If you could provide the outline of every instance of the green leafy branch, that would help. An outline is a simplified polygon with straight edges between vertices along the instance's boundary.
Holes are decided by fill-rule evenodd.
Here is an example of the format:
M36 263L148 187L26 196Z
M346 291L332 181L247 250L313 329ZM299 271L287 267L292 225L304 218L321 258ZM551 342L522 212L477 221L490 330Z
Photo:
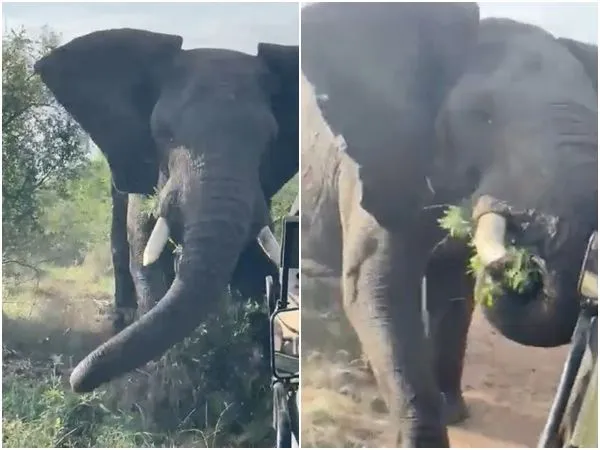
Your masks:
M476 287L475 298L477 302L491 307L494 297L501 295L503 287L520 294L527 292L541 277L540 268L535 262L532 254L526 249L508 245L508 264L502 274L501 280L495 282L484 270L484 265L476 252L473 241L474 230L467 208L454 205L450 205L446 210L444 214L438 221L439 226L446 231L453 238L467 241L472 250L472 255L469 260L467 272L481 280Z
M158 189L154 186L154 194L145 196L142 199L140 208L142 213L151 216L158 217L159 195Z

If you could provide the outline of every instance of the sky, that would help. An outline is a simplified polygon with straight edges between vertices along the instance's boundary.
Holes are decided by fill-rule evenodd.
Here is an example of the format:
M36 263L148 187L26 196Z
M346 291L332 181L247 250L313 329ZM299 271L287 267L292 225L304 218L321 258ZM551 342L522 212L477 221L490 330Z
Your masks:
M98 29L122 27L141 28L164 33L178 34L184 37L183 48L210 47L221 47L255 53L257 42L264 41L285 44L298 44L298 21L297 4L293 2L275 3L3 3L3 30L23 26L36 33L44 24L63 34L63 42ZM506 2L479 2L482 17L496 16L507 17L541 26L557 36L562 36L598 44L598 7L596 2L588 3L564 2L560 3Z
M597 2L589 3L563 2L559 3L501 2L479 2L481 17L506 17L540 26L557 37L567 37L585 42L597 44L598 40L598 6Z
M2 3L3 31L23 26L33 33L39 33L42 27L46 25L63 36L62 43L93 31L112 28L136 28L183 36L183 49L203 47L227 48L255 54L258 42L269 42L290 45L297 45L299 40L298 8L297 3L157 3L89 3Z
M557 37L567 37L585 42L597 44L598 38L598 7L597 2L542 2L478 2L480 9L481 18L490 17L505 17L539 26L545 29ZM302 2L303 7L313 2Z

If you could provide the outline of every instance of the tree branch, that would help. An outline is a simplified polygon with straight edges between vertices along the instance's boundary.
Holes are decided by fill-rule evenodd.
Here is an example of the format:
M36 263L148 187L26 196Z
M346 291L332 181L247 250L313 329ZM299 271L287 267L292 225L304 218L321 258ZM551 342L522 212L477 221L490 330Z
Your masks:
M48 106L48 107L52 105L49 103L32 103L19 110L11 115L5 119L3 117L3 121L2 124L3 128L7 127L11 123L25 113L30 109L38 107Z
M36 290L39 286L40 280L42 274L42 270L40 268L28 263L19 260L9 259L5 259L3 258L2 262L2 266L10 264L17 265L31 270L35 273L34 277L36 281Z

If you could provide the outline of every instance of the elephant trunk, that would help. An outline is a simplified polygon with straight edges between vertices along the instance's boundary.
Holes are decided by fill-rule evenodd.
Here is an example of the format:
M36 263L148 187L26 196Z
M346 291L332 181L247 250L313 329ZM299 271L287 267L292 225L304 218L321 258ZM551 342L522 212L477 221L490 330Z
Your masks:
M539 347L556 347L570 342L578 311L578 304L574 293L564 292L563 286L570 285L558 273L541 268L544 263L540 263L540 278L524 292L517 292L501 282L496 291L492 302L482 305L484 314L489 322L504 336L523 345ZM491 212L483 215L478 219L474 240L474 246L487 271L477 274L476 291L495 274L506 269L510 256L505 246L506 220L502 215Z
M160 356L172 346L186 338L214 309L224 292L249 233L259 180L253 180L248 168L246 173L232 177L230 168L225 172L209 162L190 180L186 180L181 188L183 221L183 253L176 278L165 295L153 309L88 355L73 371L70 379L73 390L77 392L88 392L122 374L141 366L147 362ZM156 239L162 241L164 226Z

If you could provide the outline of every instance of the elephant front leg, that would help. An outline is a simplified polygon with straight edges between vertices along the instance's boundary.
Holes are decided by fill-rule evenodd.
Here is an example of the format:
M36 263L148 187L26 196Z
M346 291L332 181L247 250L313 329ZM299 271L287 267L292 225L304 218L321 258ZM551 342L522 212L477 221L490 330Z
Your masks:
M111 235L111 248L115 288L114 293L115 308L112 320L113 333L117 333L131 323L134 319L137 307L136 292L130 268L130 251L127 236L127 215L128 201L127 194L118 192L113 186L111 192L113 205L112 206Z
M402 239L383 230L362 211L359 216L345 221L343 261L343 294L345 311L361 342L391 416L393 447L449 447L447 431L442 415L442 399L434 376L432 351L424 330L419 299L421 272L425 266L419 260L418 249L409 244L410 239Z
M461 386L469 326L471 322L474 304L472 299L473 281L471 277L466 274L466 258L443 258L431 262L427 271L427 306L431 319L431 334L434 344L435 368L438 384L444 399L444 413L447 424L456 424L465 420L468 416L468 411L464 400Z

